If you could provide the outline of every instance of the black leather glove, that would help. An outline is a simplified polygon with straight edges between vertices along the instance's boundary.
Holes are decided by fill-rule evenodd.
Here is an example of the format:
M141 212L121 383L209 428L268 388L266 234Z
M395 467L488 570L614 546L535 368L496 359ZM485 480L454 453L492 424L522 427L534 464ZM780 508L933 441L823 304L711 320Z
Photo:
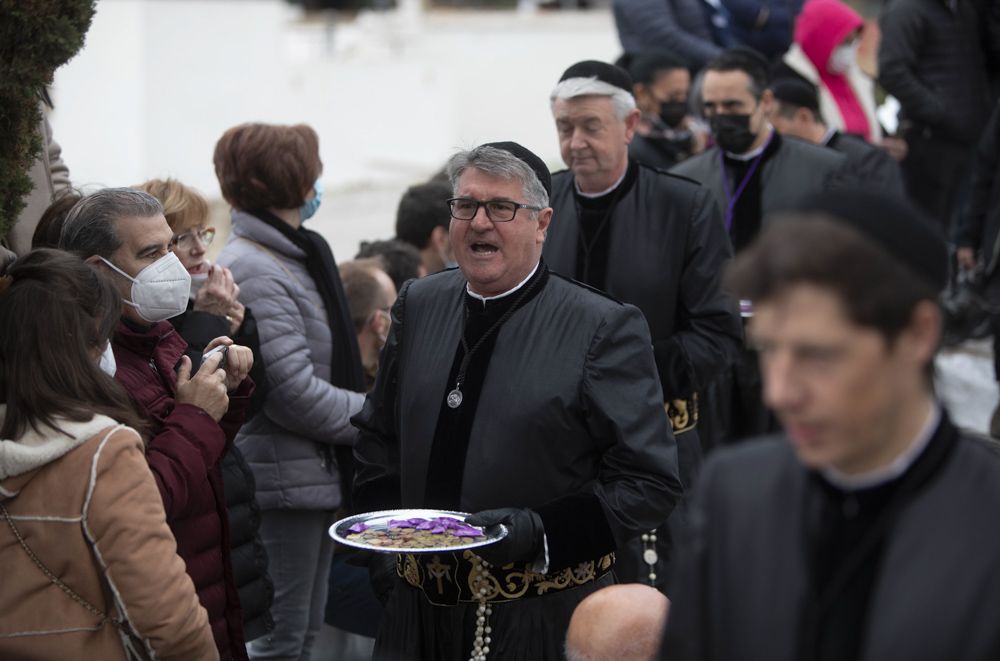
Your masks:
M515 562L531 563L537 559L543 548L544 527L540 516L531 509L502 508L479 512L470 516L465 522L471 525L487 528L503 523L508 529L508 535L496 543L475 549L475 553L494 566L502 566Z
M399 579L396 570L396 553L374 553L368 565L370 583L377 598L384 607L386 605Z

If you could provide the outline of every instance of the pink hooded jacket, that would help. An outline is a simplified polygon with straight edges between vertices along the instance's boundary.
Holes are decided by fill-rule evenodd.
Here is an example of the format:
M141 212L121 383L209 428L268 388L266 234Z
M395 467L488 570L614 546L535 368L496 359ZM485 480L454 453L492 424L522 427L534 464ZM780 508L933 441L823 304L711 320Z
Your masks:
M850 34L864 27L863 18L840 0L808 0L796 21L794 39L815 67L820 77L821 84L826 87L834 99L842 117L845 131L867 137L871 135L871 127L863 107L846 75L829 71L828 65L833 52Z

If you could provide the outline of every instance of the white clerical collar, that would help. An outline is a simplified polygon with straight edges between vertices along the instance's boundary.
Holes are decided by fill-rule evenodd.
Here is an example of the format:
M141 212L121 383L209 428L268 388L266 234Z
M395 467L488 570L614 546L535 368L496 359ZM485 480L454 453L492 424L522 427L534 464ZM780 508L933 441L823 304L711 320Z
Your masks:
M575 179L574 182L576 192L582 197L592 199L601 197L606 195L617 189L620 184L622 183L628 172L629 167L627 162L622 176L617 179L615 183L605 190L595 193L584 192L580 189L579 184Z
M828 146L830 142L836 134L837 130L831 127L827 129L827 130L820 142L820 145L824 146Z
M930 442L940 422L942 414L940 405L934 401L930 413L922 428L914 440L907 448L888 465L863 474L847 475L832 468L823 469L821 473L828 482L835 487L845 491L853 491L875 487L895 480L909 469L921 454Z
M774 129L768 124L770 131L769 136L760 147L742 154L734 154L729 152L725 152L726 156L733 160L744 161L749 161L761 155L770 142Z
M485 297L472 291L469 284L467 282L466 290L467 294L473 298L482 301L485 307L486 301L491 301L503 298L515 292L523 287L534 275L538 269L540 262L537 262L535 266L531 271L527 277L510 290L494 296Z

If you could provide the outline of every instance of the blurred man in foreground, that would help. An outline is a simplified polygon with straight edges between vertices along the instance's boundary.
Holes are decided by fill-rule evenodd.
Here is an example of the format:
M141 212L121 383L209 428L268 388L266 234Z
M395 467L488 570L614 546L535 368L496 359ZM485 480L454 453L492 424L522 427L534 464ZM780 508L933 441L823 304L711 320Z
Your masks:
M919 659L927 661L999 658L1000 632L991 614L1000 608L1000 534L994 519L1000 504L1000 457L982 441L960 435L933 393L932 368L941 334L942 315L937 299L947 280L947 254L943 239L928 219L906 203L878 194L843 191L818 197L785 223L776 223L735 261L727 282L755 304L749 334L759 353L767 401L787 432L720 451L706 463L693 508L694 534L681 555L663 659L756 659L773 661L854 659Z

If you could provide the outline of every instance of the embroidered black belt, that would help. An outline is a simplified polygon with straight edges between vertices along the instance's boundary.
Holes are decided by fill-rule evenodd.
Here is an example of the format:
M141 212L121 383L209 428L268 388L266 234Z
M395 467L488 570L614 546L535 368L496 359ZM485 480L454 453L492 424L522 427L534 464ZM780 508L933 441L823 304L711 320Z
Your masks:
M453 606L459 603L481 603L480 595L472 586L486 585L485 602L497 603L541 596L570 589L593 582L607 574L614 565L614 554L605 555L597 560L582 562L574 567L544 574L532 571L524 564L511 564L504 568L490 567L486 575L481 577L478 563L471 562L472 551L426 554L397 554L396 573L410 585L422 591L430 602L436 605Z

